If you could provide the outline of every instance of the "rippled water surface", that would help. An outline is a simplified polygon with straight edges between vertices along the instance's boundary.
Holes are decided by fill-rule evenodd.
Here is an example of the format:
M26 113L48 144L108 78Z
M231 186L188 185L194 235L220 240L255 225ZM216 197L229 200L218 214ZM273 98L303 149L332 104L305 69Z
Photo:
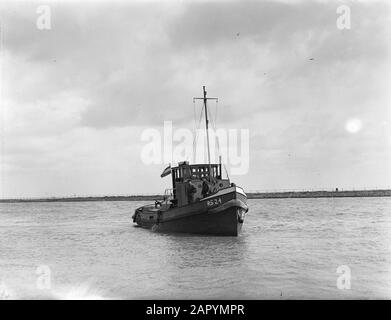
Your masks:
M130 217L134 209L146 202L112 202L30 203L0 204L0 296L11 298L116 298L124 299L169 298L277 299L289 299L308 298L312 299L391 298L391 198L328 198L324 199L279 199L249 200L250 210L246 218L242 234L238 237L215 237L184 235L165 235L134 227ZM337 267L347 265L351 271L351 290L341 290L337 288ZM38 267L44 265L50 268L51 289L37 289L37 282L47 284L47 277L39 273Z

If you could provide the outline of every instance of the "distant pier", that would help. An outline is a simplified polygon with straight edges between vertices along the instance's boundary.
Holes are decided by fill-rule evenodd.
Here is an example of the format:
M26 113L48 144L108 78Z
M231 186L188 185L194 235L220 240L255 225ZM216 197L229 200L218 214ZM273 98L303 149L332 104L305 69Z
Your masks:
M383 190L357 190L335 191L295 191L273 192L267 192L247 193L248 199L259 199L282 198L323 198L346 197L391 197L391 189L385 189Z
M0 199L0 203L9 203L32 202L80 202L103 201L149 201L157 199L162 199L164 195L132 195L128 196L84 196L62 197L36 198L26 198L4 199Z
M295 198L328 198L351 197L391 197L391 189L377 189L375 190L358 190L324 191L289 191L267 192L247 192L248 199L272 199ZM0 199L0 203L12 203L35 202L76 202L99 201L152 201L158 199L162 199L164 195L160 195L139 195L117 196L84 196L62 197L38 198L18 198Z

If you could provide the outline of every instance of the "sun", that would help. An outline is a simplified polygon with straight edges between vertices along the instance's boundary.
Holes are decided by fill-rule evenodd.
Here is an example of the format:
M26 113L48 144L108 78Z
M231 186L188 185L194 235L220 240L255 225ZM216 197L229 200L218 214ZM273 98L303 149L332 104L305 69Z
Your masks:
M350 133L356 133L360 131L362 127L362 122L360 119L354 118L352 119L350 119L346 122L345 127L346 131Z

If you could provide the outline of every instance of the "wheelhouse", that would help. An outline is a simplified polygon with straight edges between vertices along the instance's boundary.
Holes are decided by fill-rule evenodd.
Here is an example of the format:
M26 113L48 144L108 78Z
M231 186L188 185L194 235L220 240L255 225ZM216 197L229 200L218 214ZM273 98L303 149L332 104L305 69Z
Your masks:
M183 182L190 179L193 180L200 180L205 179L209 181L215 179L222 179L221 170L221 164L197 164L191 165L186 161L184 162L180 162L177 167L172 167L172 173L173 187L174 189L177 182Z
M184 206L196 201L199 201L208 194L209 195L214 193L219 190L230 186L229 179L222 179L222 168L221 164L193 164L191 165L186 161L178 163L177 167L171 168L172 182L172 196L171 203L175 206Z

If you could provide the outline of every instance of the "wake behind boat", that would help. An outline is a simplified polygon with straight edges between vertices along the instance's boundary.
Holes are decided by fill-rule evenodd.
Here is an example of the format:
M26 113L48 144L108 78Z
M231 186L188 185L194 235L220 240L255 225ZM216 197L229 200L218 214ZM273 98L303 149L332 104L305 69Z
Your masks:
M167 167L163 172L161 177L172 174L172 189L167 189L163 200L156 200L154 204L147 205L136 209L132 217L134 222L141 227L149 228L156 232L179 233L188 233L227 236L236 236L240 233L248 207L247 202L247 197L243 189L230 182L229 177L223 178L221 161L217 164L210 164L210 158L208 124L207 100L216 98L207 98L205 88L203 87L204 95L202 99L204 103L206 128L208 147L208 164L190 164L186 161L180 162L177 167Z

